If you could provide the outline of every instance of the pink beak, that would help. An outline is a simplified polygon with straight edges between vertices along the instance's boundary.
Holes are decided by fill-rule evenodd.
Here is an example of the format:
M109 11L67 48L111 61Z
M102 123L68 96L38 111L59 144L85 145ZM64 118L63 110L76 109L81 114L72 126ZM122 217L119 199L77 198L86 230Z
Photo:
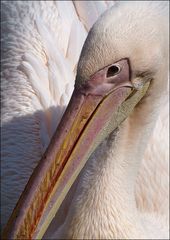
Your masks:
M112 118L116 117L120 107L132 92L132 84L130 81L130 74L129 63L127 59L123 59L113 65L108 66L94 74L90 79L79 87L76 86L71 98L70 102L56 131L47 149L39 163L29 180L12 214L4 231L4 239L30 239L41 238L55 215L70 188L91 154L103 139L103 128L107 129L107 135L116 128L124 120L126 116L115 122L111 128L109 124Z

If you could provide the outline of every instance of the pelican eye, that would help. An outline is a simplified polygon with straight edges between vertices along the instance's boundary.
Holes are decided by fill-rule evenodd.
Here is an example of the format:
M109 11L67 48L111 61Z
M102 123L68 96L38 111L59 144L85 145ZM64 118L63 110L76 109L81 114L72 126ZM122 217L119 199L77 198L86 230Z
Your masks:
M112 65L112 66L108 68L107 74L106 77L109 78L114 76L118 74L120 71L121 70L119 65Z

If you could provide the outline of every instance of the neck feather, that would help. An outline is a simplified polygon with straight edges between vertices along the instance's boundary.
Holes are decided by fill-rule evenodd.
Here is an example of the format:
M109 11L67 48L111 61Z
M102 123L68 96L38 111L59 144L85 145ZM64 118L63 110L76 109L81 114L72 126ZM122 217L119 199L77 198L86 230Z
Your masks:
M132 115L121 125L118 131L111 134L97 149L88 161L80 177L78 188L71 205L70 210L65 224L68 234L64 237L73 238L120 238L120 236L123 238L145 238L142 224L137 211L134 191L136 178L138 171L145 149L154 126L157 113L153 104L145 104L141 103L134 111Z

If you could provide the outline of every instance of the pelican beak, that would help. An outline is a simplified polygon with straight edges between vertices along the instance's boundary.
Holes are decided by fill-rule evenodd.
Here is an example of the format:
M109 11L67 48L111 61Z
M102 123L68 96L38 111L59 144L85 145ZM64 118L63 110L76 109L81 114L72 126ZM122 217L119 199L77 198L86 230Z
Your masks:
M123 59L116 63L106 67L96 73L86 82L76 86L68 106L56 131L47 149L39 163L29 180L4 230L4 239L38 239L42 238L47 228L54 217L61 204L73 183L91 154L106 136L119 126L122 121L131 113L135 106L146 93L148 85L138 91L134 90L130 78L130 67L127 59Z

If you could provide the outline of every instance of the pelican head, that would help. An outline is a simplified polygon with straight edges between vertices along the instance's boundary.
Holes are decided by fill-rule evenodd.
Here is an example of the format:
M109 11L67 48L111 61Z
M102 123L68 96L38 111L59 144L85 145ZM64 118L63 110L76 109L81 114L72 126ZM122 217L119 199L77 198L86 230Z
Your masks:
M148 80L157 78L163 74L167 74L167 70L168 62L164 61L168 58L168 37L167 33L168 29L167 19L168 13L168 8L166 0L164 4L159 1L155 3L150 2L146 3L132 2L128 1L128 3L124 2L115 4L116 5L104 13L94 25L90 31L83 47L78 66L76 82L78 84L82 84L82 82L86 81L96 72L104 67L117 62L121 59L126 58L130 61L130 65L131 81L136 88L140 87L142 83ZM158 88L162 86L163 82L158 80L160 85ZM162 77L161 76L161 80L164 79L164 84L167 79Z
M55 133L46 151L38 165L35 169L10 218L4 232L5 238L41 238L55 215L70 188L91 154L101 142L125 120L134 110L137 104L147 98L147 109L145 108L148 114L155 101L160 98L167 87L168 53L168 35L167 37L168 26L167 21L168 12L167 2L128 2L119 3L104 13L93 26L89 33L82 50L78 65L74 91L69 104Z

